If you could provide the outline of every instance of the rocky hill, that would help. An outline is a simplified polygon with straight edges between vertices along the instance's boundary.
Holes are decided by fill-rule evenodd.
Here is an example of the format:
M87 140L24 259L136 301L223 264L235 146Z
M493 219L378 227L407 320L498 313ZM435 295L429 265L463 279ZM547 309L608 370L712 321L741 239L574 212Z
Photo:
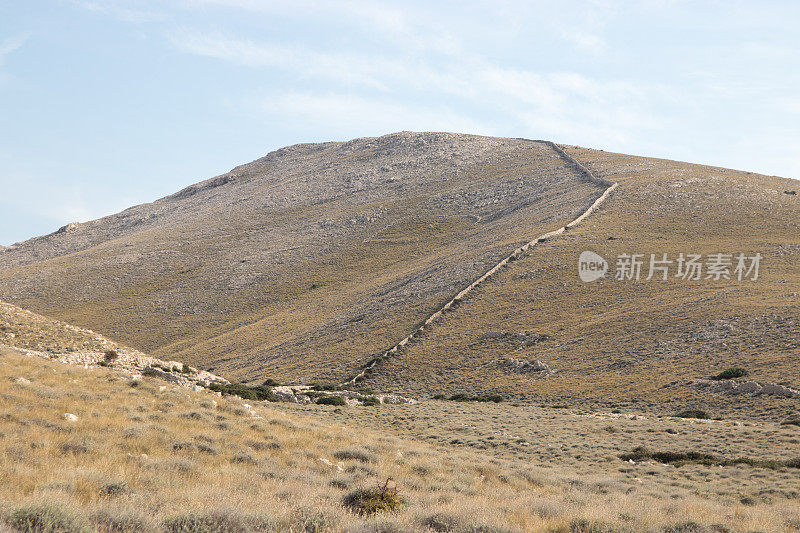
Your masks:
M361 386L411 395L493 394L537 402L656 407L667 413L689 406L782 418L797 410L797 398L764 392L800 389L796 365L800 352L800 198L796 181L725 169L524 140L452 134L403 132L378 138L288 147L160 200L89 223L73 225L0 251L0 296L44 314L99 331L161 358L183 360L240 380L278 379L283 382L344 381L364 372ZM589 283L578 277L578 258L588 250L606 259L606 276ZM703 381L730 367L744 367L747 383L724 389L702 386ZM579 225L558 232L605 195L606 200ZM458 300L452 298L491 270L492 277ZM409 342L382 358L384 352L415 331ZM438 320L418 328L450 301ZM687 276L691 257L699 275ZM758 274L752 269L755 255L760 258Z
M797 410L799 401L789 395L764 393L800 386L797 363L800 359L800 202L794 192L800 188L797 181L681 162L644 158L574 147L564 148L599 178L619 183L617 188L599 211L565 234L537 246L462 301L457 310L436 322L398 355L375 367L365 381L366 386L393 388L402 392L447 394L487 392L552 403L648 406L671 412L695 405L716 412L735 410L738 416L769 415L777 419ZM752 393L732 394L702 386L703 380L732 367L745 369ZM586 283L578 276L578 260L583 251L594 251L609 263L606 276ZM493 362L509 358L543 363L555 373L522 372ZM696 254L703 270L696 276L679 275L681 253L685 261ZM625 268L625 255L639 254L640 276ZM717 277L709 264L719 252L728 264ZM671 264L659 264L649 280L651 255L657 262L666 259ZM757 278L754 270L747 273L756 254L761 256ZM737 274L738 254L745 254L745 271Z
M282 380L345 379L374 354L392 345L451 297L532 236L563 226L584 211L606 188L588 180L550 146L539 142L452 134L405 132L347 142L290 146L157 201L85 224L70 224L49 235L17 244L0 253L0 296L23 307L110 335L129 345L161 357L184 360L238 379L278 378Z

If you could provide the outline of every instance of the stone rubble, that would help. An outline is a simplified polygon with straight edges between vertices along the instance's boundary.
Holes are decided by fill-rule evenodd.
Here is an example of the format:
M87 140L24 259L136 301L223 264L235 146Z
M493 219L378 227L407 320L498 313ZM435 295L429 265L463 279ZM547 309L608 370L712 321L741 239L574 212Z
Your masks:
M725 380L693 379L695 380L689 380L688 384L716 393L759 395L765 395L778 396L790 398L800 398L800 391L792 388L777 384L765 383L761 383L750 380L745 381Z

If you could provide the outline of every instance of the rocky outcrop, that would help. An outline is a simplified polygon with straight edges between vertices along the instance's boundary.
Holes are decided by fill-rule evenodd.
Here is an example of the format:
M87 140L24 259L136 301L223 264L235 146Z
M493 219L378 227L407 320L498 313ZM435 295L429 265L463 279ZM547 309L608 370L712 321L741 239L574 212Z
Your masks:
M316 403L316 399L321 396L336 396L344 398L347 405L364 405L365 400L369 398L375 398L379 403L392 405L401 404L414 404L417 400L393 394L383 394L367 395L354 391L345 390L325 391L317 391L309 386L277 386L272 389L273 394L280 399L280 401L293 403L304 404Z
M513 358L503 358L492 361L492 364L494 364L510 371L520 373L535 373L541 375L549 375L557 372L548 365L539 360L536 360L532 362Z
M23 354L58 361L65 364L78 365L88 369L102 366L112 368L132 376L148 375L156 377L183 387L194 388L200 387L206 388L215 383L224 384L230 383L226 379L203 370L186 366L182 363L175 361L166 361L151 357L134 350L119 352L109 352L116 355L110 356L108 352L75 352L60 354L49 353L11 346L7 347Z
M800 398L800 391L783 385L767 383L761 383L750 380L744 381L696 379L689 381L689 384L707 391L717 393L759 395L779 396L789 398Z

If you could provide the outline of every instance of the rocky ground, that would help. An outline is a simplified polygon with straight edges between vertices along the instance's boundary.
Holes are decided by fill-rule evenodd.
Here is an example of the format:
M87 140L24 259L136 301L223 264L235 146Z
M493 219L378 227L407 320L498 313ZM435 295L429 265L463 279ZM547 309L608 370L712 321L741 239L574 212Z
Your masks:
M18 244L0 253L0 297L34 311L102 332L147 353L243 379L303 380L345 378L365 360L401 339L422 320L518 246L577 217L605 188L587 180L548 145L529 141L455 134L403 132L376 138L288 147L160 200L95 221L65 227L55 233Z

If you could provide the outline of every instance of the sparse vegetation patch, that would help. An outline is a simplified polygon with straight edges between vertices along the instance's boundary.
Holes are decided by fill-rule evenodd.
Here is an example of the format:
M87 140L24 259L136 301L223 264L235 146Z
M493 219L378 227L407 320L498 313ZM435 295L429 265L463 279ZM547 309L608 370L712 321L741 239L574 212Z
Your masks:
M625 461L643 462L649 460L665 464L672 464L678 466L689 464L699 464L707 466L724 466L747 465L754 467L775 470L781 468L800 468L800 458L781 461L775 460L754 459L745 457L740 457L732 459L725 459L712 454L692 451L686 452L662 451L651 451L645 447L637 447L632 452L620 455L621 459Z
M490 402L499 403L504 401L504 397L500 395L496 394L491 394L471 395L463 393L459 393L451 396L448 398L450 401L463 402Z
M223 384L219 383L212 383L208 388L214 391L222 393L224 395L234 395L246 400L278 402L279 400L272 390L270 386L266 385L249 386L244 384L238 383Z
M748 375L748 371L741 367L731 367L721 372L713 377L712 379L717 380L726 380L738 378L743 377Z
M395 486L390 486L391 480L387 479L385 483L381 484L374 488L368 489L363 488L355 490L347 494L343 499L344 506L356 513L360 515L369 515L381 512L392 512L397 510L401 507L403 503Z

